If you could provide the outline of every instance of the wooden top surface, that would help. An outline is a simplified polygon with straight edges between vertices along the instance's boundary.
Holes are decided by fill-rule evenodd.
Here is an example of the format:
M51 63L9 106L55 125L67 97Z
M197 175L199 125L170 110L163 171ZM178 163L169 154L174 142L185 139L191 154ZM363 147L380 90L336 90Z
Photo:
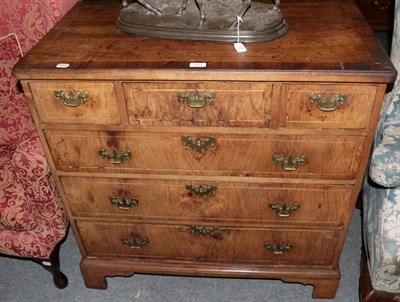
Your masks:
M333 0L318 2L299 2L282 4L281 9L289 27L288 32L282 37L270 42L246 44L247 52L238 54L231 43L203 42L155 39L126 34L117 29L116 22L121 6L118 0L78 2L75 6L13 69L19 79L41 78L76 79L132 80L137 79L190 79L255 80L304 81L344 81L385 83L392 82L395 77L395 71L389 59L377 41L355 4L351 0L342 2ZM190 62L207 62L207 68L194 70L189 68ZM65 69L56 69L57 63L68 63L69 67Z

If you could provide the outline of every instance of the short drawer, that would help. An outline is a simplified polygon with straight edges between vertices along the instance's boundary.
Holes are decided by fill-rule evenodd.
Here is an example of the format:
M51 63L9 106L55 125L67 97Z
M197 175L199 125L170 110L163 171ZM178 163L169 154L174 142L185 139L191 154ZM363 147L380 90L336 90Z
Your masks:
M331 265L338 236L338 230L279 230L281 229L223 227L212 225L157 225L147 224L99 223L83 221L77 221L78 229L88 256L101 257L113 257L145 259L156 259L213 262L243 262L286 265L302 265L327 266Z
M130 173L226 176L267 177L296 178L354 179L358 170L365 138L352 136L263 135L212 133L132 132L70 131L66 132L49 130L45 132L57 169L65 171L110 172Z
M130 124L137 126L228 126L251 127L270 127L271 117L272 84L268 83L229 82L147 82L145 83L124 83L124 88L129 120Z
M119 124L121 120L116 95L114 89L114 84L109 82L68 82L59 81L55 82L30 82L30 86L41 123L76 123L80 124L84 123L93 124Z
M61 177L61 181L69 209L74 217L87 217L126 218L162 220L185 220L231 222L265 224L315 224L329 226L338 226L342 225L352 190L352 186L337 186L319 185L239 183L215 180L201 181L189 180L131 179Z
M281 103L281 114L282 126L289 128L330 128L353 129L368 129L371 115L374 106L374 102L377 89L376 86L368 85L344 85L312 84L308 85L302 84L285 84L282 86Z

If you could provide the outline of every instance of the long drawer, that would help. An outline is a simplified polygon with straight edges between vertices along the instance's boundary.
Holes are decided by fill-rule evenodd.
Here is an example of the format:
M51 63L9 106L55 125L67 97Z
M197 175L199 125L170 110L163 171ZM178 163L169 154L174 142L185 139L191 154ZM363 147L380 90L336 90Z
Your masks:
M160 220L189 221L222 221L266 224L270 223L281 224L316 224L328 226L340 226L343 222L352 189L351 186L312 185L241 183L214 180L204 181L195 181L148 179L130 179L61 177L61 182L67 199L67 203L73 216L83 217L127 218Z
M339 230L289 230L258 228L221 227L209 225L168 225L142 224L131 224L77 221L78 229L88 256L95 257L113 257L147 259L157 259L214 262L238 262L290 265L329 266L332 261Z
M258 135L215 133L134 132L90 131L70 131L66 132L49 130L45 132L57 169L67 171L138 173L207 175L248 176L295 178L342 179L354 179L358 168L365 139L364 137L287 135Z

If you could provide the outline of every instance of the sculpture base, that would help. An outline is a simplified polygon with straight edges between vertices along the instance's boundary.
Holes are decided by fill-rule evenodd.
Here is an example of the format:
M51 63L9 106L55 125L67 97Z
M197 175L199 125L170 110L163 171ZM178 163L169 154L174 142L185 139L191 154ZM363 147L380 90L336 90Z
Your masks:
M161 15L157 15L149 11L137 2L131 4L127 7L122 9L117 20L117 26L124 32L138 35L165 39L198 40L225 42L237 42L238 38L238 32L237 28L231 29L233 23L236 19L236 15L240 10L242 1L231 1L229 6L223 5L223 1L205 1L206 21L200 25L200 16L199 11L195 3L189 3L186 11L181 16L176 14L181 4L181 0L172 0L168 2L168 7L155 7L164 13ZM243 22L240 22L239 35L240 42L252 43L253 42L263 42L273 40L287 33L288 27L279 8L277 9L271 4L253 2L243 18Z

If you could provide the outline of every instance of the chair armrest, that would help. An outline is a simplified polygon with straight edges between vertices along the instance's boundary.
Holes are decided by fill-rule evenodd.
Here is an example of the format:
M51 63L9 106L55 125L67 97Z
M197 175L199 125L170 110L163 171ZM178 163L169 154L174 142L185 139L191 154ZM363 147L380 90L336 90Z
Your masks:
M384 187L396 187L400 185L400 123L398 124L392 124L385 129L382 136L382 141L374 148L371 159L369 174L372 180L376 183Z
M57 228L64 228L67 223L66 218L61 199L49 167L38 136L37 132L33 131L30 136L17 147L13 156L14 160L15 173L24 190L26 198L31 202L31 208L37 219L42 221L42 224L51 225Z

